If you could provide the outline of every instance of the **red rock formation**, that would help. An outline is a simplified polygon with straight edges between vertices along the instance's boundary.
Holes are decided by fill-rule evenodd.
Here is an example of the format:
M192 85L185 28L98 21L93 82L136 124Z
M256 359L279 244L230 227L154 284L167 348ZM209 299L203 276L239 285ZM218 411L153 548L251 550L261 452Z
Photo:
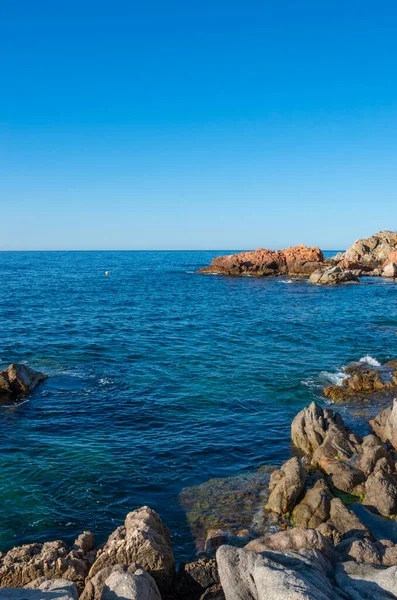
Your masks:
M230 275L246 275L263 276L287 274L300 275L308 275L323 265L323 255L320 249L316 247L307 247L303 245L295 246L279 251L262 249L231 255L216 257L209 266L198 271L200 273L216 273Z

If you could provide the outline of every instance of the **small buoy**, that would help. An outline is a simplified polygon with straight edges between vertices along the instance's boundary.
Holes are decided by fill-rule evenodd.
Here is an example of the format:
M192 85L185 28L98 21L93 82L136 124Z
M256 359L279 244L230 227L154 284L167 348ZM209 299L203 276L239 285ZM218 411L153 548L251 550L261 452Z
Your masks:
M109 272L107 271L105 271L105 276L108 276L109 274Z

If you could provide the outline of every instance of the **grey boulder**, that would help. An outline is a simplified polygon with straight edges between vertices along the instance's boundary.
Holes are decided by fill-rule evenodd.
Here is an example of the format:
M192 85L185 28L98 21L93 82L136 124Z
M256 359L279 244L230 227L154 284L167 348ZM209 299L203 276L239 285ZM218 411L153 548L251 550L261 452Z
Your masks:
M112 573L105 583L100 600L161 600L160 593L154 580L144 569L139 569L132 574L118 571Z

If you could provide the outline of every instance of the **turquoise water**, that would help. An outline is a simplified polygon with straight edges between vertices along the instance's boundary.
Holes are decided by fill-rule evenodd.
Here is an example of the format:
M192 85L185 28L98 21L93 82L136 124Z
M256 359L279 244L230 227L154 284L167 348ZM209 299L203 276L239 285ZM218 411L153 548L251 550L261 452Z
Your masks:
M290 456L289 427L295 413L320 394L321 386L337 377L342 365L368 355L381 360L397 356L397 286L392 282L372 279L363 284L323 289L301 281L196 275L195 271L223 252L74 252L0 253L0 280L1 367L21 360L52 375L24 404L0 406L0 501L1 507L0 550L26 542L61 538L71 541L83 529L92 528L100 543L124 518L127 512L145 503L157 510L171 530L177 556L194 553L194 543L177 496L184 487L199 484L213 477L225 477L253 470L263 464L279 464Z

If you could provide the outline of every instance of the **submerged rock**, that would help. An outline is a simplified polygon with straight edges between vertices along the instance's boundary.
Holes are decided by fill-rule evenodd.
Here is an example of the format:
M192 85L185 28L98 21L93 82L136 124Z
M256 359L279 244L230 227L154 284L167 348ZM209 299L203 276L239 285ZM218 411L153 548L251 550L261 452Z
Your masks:
M32 369L26 365L12 363L7 369L0 372L0 396L7 397L22 397L27 395L41 382L48 377L48 376L41 372Z
M246 535L252 531L256 531L264 505L268 496L268 489L271 473L275 467L265 466L255 471L228 478L218 478L207 481L200 485L183 489L179 496L180 503L186 512L189 525L197 547L200 552L204 550L208 532L212 530L222 530L222 535L238 535L242 533Z
M197 271L200 273L215 273L229 275L248 275L259 276L280 275L287 274L299 276L308 276L322 264L324 259L322 252L318 247L309 247L302 245L278 251L263 249L231 255L217 257L213 259L211 265Z
M280 515L288 513L291 511L304 488L307 472L297 457L294 457L288 461L278 470L272 473L269 486L269 497L265 509Z
M351 282L359 282L359 278L351 271L347 270L343 270L340 266L335 266L331 267L327 267L319 269L315 271L311 274L309 279L310 283L320 285L332 285Z

